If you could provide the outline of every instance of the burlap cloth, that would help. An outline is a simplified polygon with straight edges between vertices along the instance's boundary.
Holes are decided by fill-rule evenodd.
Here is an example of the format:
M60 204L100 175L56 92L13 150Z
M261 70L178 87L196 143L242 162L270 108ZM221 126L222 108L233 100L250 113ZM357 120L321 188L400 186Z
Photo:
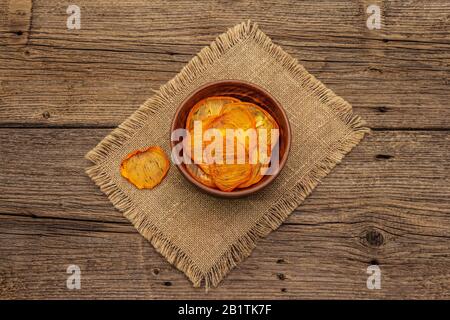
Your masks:
M174 78L164 85L130 117L85 156L95 164L86 170L89 175L113 203L169 262L185 273L195 286L216 286L230 270L249 255L259 239L277 228L305 198L325 175L360 141L368 130L361 119L353 114L350 104L337 96L303 68L297 61L275 44L253 23L247 22L235 26L220 36L208 47L203 48ZM139 190L120 176L119 165L123 158L132 151L151 145L160 145L170 156L170 126L175 110L186 96L202 84L221 79L239 79L254 83L266 89L281 103L289 117L292 133L292 145L288 162L277 179L261 192L243 199L219 199L203 193L184 179L173 164L165 180L153 190Z

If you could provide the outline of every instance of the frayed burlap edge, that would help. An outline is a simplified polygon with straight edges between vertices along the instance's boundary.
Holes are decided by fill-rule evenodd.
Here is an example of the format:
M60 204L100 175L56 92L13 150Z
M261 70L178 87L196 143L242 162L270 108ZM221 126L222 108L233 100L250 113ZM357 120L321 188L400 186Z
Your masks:
M187 275L195 287L205 284L206 288L212 286L217 286L227 273L250 254L255 247L258 240L277 228L299 205L315 187L331 170L363 137L369 130L361 118L352 114L352 108L350 104L336 95L313 76L306 71L296 60L276 45L258 28L257 24L248 21L237 25L218 37L210 46L202 49L174 78L164 85L133 114L85 156L96 164L85 171L89 176L109 198L113 205L127 217L141 234L172 264ZM349 134L336 143L326 156L291 189L286 192L252 228L223 254L208 272L202 272L188 256L178 248L148 220L147 216L138 210L134 203L116 186L101 164L143 127L147 120L149 115L155 112L170 101L172 96L181 90L190 83L202 72L236 44L251 38L262 47L291 73L292 77L304 86L312 90L314 94L334 112L337 118L344 122L350 129Z

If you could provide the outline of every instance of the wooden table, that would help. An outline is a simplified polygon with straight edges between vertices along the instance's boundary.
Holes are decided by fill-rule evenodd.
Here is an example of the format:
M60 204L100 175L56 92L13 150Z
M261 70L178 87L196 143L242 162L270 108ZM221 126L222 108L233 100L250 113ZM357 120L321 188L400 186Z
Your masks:
M450 107L450 2L444 0L420 1L249 1L148 1L144 0L112 1L0 0L0 298L285 298L450 298ZM250 257L229 274L219 287L206 293L202 288L195 289L183 274L167 263L111 204L83 171L89 164L83 155L127 117L161 85L170 79L203 47L228 28L249 18L259 23L261 29L329 87L352 104L356 112L365 118L373 130L322 183L279 229L261 241ZM380 5L383 20L381 29L368 30L366 7L373 3ZM74 3L81 8L81 30L67 30L67 5ZM81 268L81 290L66 289L67 267L73 263ZM378 265L381 271L381 289L369 290L366 285L368 265Z

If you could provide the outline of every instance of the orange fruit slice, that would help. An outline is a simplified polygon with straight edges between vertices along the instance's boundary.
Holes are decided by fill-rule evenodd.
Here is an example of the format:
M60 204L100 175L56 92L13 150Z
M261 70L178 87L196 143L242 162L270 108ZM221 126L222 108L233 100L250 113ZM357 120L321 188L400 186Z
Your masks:
M258 160L258 163L254 165L252 176L248 181L240 185L238 188L245 188L250 186L260 181L264 176L261 171L267 170L268 164L263 164L271 154L271 129L278 129L278 124L269 113L257 105L250 103L245 103L255 120L256 129L266 129L267 134L266 141L266 154L259 154L258 150L253 150L249 151L255 153L253 154ZM259 144L264 142L258 140ZM259 159L260 155L264 159Z
M204 130L215 129L220 132L222 139L223 161L224 165L223 170L227 167L226 160L227 157L226 152L229 147L228 144L231 144L234 149L234 157L233 162L236 163L238 152L243 150L241 146L246 147L245 141L242 140L240 136L227 137L226 129L232 129L234 130L239 129L246 130L254 127L254 121L249 112L243 107L238 104L240 103L232 103L224 106L220 115L208 122ZM244 149L245 154L239 154L240 157L244 157L243 162L248 156L248 150ZM241 148L237 148L239 144ZM211 164L211 161L207 162ZM234 168L232 165L230 168Z
M193 130L189 130L190 138L183 141L184 144L183 149L189 152L189 156L194 162L197 165L207 174L210 174L209 167L208 165L204 163L203 159L203 151L208 144L212 142L206 141L203 139L206 128L207 125L217 117L215 116L211 116L206 118L202 122L202 132L197 132ZM196 148L199 148L198 152Z
M231 191L241 184L246 181L251 177L252 171L252 166L248 164L215 164L211 165L211 169L213 180L215 184L220 190L225 191Z
M191 110L188 115L186 123L186 130L192 130L194 126L194 121L202 121L209 117L219 115L223 106L228 103L239 102L239 100L235 98L231 97L223 96L212 96L214 97L209 97L202 100L197 103Z
M278 129L278 124L270 114L262 108L257 105L253 104L254 103L241 102L239 106L246 108L248 112L249 112L255 123L255 127L258 131L258 129L267 129L267 142L270 147L271 141L271 129ZM230 109L236 106L238 104L229 104L223 108L223 113Z
M187 170L194 179L203 184L209 187L216 187L215 183L210 175L205 173L200 167L194 164L185 164Z
M207 126L210 128L213 127L215 128L234 129L241 129L246 130L251 128L255 129L255 120L247 107L247 103L239 102L235 102L233 103L229 103L223 106L219 116Z
M231 191L252 177L253 166L251 165L242 158L242 163L238 162L238 157L243 155L238 154L240 148L245 154L244 156L248 157L248 149L246 149L244 144L239 142L234 136L233 138L227 137L223 140L226 146L223 146L223 152L222 159L214 159L217 160L221 160L221 162L214 162L208 166L213 180L218 189L225 191ZM231 143L233 148L233 153L228 153L226 148L228 143Z
M163 150L157 146L152 146L142 150L137 150L129 154L121 163L120 170L120 174L139 189L151 189L158 185L165 178L170 166L169 161Z

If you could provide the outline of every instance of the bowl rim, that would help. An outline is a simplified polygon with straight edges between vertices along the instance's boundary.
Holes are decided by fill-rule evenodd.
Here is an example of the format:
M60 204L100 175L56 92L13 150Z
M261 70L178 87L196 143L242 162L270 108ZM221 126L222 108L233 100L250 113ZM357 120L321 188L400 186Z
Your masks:
M236 189L230 192L223 191L209 187L195 180L189 173L183 164L176 164L177 168L188 181L205 192L217 197L226 198L237 198L244 197L257 192L264 188L268 185L273 182L283 169L286 163L291 147L291 139L292 139L290 123L286 113L284 109L276 98L266 90L255 84L247 81L232 79L224 79L205 83L194 90L181 102L175 111L171 125L170 136L170 146L172 151L176 143L171 138L172 133L176 128L175 128L180 112L186 103L195 95L199 92L211 86L214 86L222 84L228 84L232 83L237 85L242 84L258 91L260 91L274 101L276 106L280 111L282 117L286 125L287 144L283 156L281 157L278 171L262 182L244 189Z

